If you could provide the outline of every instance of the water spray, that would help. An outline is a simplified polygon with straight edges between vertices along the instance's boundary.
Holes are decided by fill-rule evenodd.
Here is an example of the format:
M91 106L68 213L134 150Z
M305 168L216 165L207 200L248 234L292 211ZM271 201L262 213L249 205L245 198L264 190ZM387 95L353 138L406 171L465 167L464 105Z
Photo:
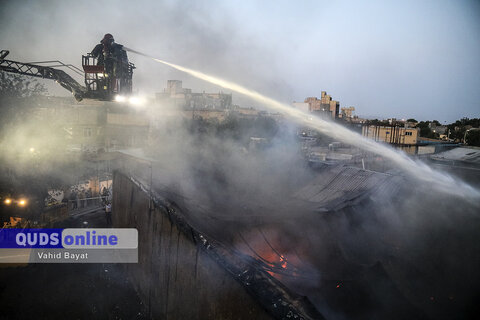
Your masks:
M124 47L125 50L151 59L157 62L171 67L197 78L236 92L251 98L270 109L287 115L296 122L305 125L333 138L348 144L353 145L363 150L376 154L397 164L405 173L414 178L421 180L434 186L445 192L473 199L480 197L480 192L462 181L456 180L452 177L434 170L426 164L420 161L415 161L402 152L400 152L386 145L378 143L350 130L343 126L327 120L315 117L308 113L294 108L289 105L270 98L260 93L229 81L188 68L162 60L138 51Z

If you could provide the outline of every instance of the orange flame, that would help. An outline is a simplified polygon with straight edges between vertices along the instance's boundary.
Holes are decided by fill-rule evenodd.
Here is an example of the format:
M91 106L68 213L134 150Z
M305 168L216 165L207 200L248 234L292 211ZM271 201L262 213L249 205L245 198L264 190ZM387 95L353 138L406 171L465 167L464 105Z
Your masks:
M280 261L281 263L282 261L281 266L283 269L287 269L287 259L282 255L280 255Z

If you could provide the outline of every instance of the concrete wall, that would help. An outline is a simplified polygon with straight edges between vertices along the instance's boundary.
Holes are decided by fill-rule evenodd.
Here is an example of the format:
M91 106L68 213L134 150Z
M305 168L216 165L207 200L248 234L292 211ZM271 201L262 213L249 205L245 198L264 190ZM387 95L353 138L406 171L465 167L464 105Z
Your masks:
M107 113L107 119L106 123L110 125L131 126L140 126L149 127L149 118L145 115L141 114L123 113Z
M139 264L125 265L136 289L147 308L150 317L158 319L271 319L264 309L255 301L237 281L215 262L209 258L202 248L195 244L192 237L181 231L169 218L168 214L164 208L154 207L150 202L149 196L127 177L118 172L114 174L113 189L113 221L115 227L134 227L138 229L139 235Z

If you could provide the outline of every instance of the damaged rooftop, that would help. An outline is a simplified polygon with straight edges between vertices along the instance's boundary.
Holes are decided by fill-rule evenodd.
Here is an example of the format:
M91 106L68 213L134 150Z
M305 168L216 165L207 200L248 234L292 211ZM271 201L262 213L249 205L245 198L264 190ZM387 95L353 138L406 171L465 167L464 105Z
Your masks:
M480 312L480 122L478 103L480 96L480 3L473 1L328 2L172 0L50 1L4 1L0 13L0 252L0 319L309 319L343 320L400 319L477 319ZM78 244L92 240L92 248L73 248L61 238L63 247L31 247L17 242L17 234L78 233ZM106 249L107 238L116 244L131 240L123 251ZM15 233L16 248L4 239ZM72 259L61 259L66 251Z

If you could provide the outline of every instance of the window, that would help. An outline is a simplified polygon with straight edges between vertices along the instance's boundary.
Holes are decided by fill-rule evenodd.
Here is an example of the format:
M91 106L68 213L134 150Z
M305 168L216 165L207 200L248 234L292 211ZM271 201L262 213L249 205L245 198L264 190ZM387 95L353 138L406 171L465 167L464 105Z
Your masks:
M405 135L408 136L412 136L412 132L406 132Z
M386 131L387 136L389 134L391 133L388 131Z
M90 137L92 136L92 132L91 128L84 128L84 137Z

